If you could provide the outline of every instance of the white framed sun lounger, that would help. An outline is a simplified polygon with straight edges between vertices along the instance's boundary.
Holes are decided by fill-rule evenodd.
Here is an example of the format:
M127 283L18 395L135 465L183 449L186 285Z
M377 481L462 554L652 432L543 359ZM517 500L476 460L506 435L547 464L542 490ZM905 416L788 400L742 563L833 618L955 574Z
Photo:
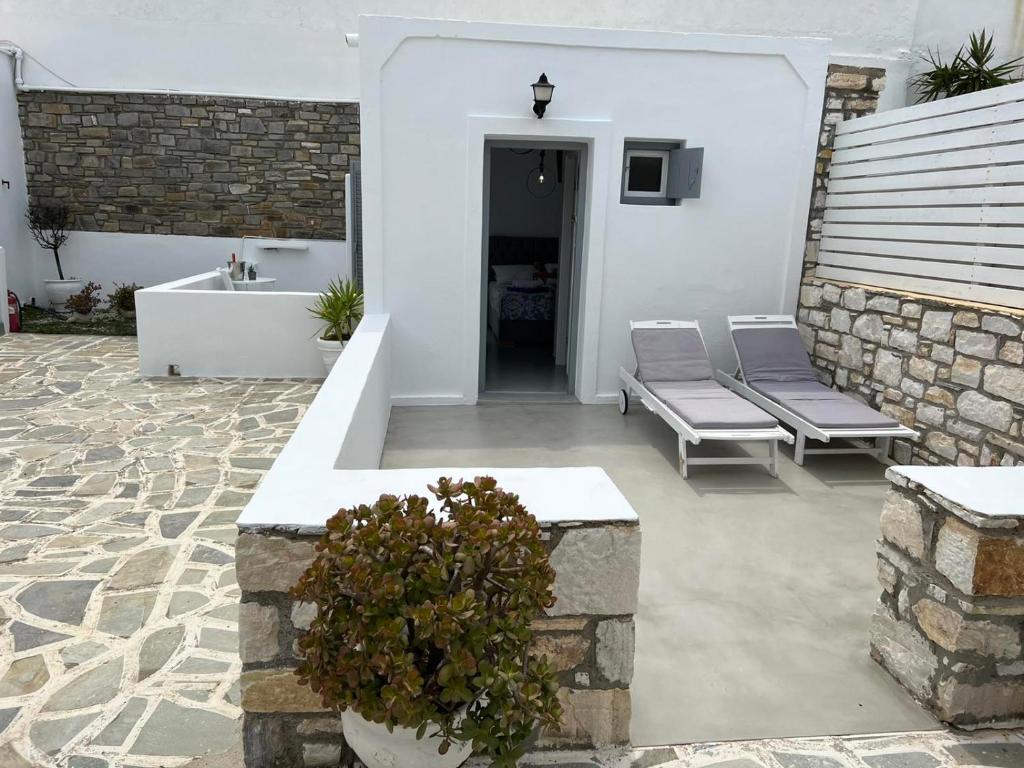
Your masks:
M869 454L884 462L888 456L892 438L896 437L917 438L917 432L903 425L888 427L836 428L821 427L807 420L780 403L768 397L749 386L743 371L743 362L736 344L734 331L744 329L771 328L787 328L799 332L794 318L788 315L747 315L728 317L730 337L738 362L738 376L731 376L720 370L716 371L716 377L722 384L774 416L797 432L794 459L798 465L804 464L804 456L812 454ZM836 439L854 440L863 439L872 439L876 441L873 447L806 448L806 442L808 438L827 444Z
M793 443L793 436L780 426L765 428L698 429L685 420L645 386L638 376L621 367L619 371L622 387L619 393L619 411L625 415L628 411L630 396L637 395L646 408L664 420L678 434L679 469L684 478L688 478L690 466L703 465L714 465L755 464L767 466L772 477L778 477L778 439ZM687 442L697 445L706 440L743 441L768 441L768 456L722 457L688 457L687 452ZM644 329L689 328L695 329L704 343L697 321L631 321L630 330Z

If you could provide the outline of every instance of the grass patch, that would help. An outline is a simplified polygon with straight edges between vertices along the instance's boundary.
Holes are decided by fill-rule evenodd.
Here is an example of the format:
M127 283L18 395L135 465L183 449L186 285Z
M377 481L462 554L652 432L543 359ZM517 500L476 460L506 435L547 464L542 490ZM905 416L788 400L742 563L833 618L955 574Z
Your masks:
M49 310L34 306L24 306L22 310L22 331L26 333L53 334L124 336L137 336L135 319L124 317L115 311L107 309L97 310L89 321L70 321L63 316Z

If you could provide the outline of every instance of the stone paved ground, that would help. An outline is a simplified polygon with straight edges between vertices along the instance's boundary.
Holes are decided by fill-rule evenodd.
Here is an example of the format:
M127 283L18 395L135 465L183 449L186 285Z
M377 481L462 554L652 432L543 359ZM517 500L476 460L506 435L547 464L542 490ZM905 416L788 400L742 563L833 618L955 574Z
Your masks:
M968 768L1024 768L1024 731L984 732L975 734L929 731L877 736L859 736L806 739L778 739L705 744L593 753L559 753L529 757L520 768L540 768L545 765L563 768ZM469 768L483 768L483 764L473 763Z
M236 623L238 592L233 573L234 519L315 394L316 383L191 380L140 381L136 374L137 354L133 339L21 335L0 338L0 767L123 768L190 765L211 768L238 768L240 735ZM532 756L523 765L582 768L933 768L977 766L1024 768L1024 737L1018 732L963 734L936 731L892 736L770 740Z
M84 768L178 766L197 756L238 750L241 711L238 707L237 589L233 564L234 520L315 394L317 384L305 381L139 380L134 338L11 335L0 338L0 765Z

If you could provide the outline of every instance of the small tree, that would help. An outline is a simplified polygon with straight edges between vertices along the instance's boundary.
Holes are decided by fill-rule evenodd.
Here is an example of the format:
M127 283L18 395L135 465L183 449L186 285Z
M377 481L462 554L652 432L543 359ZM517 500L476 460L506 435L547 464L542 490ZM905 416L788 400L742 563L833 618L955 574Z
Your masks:
M59 250L66 242L70 235L68 230L72 222L72 216L67 206L60 204L49 205L39 202L33 202L29 205L26 216L28 227L34 239L42 248L52 251L56 263L59 279L65 280L59 255Z

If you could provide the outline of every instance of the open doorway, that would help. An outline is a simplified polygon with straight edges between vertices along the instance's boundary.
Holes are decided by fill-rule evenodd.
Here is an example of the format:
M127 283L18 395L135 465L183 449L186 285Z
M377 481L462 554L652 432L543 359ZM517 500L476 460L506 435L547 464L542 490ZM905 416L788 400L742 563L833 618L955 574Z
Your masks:
M483 398L574 399L575 343L579 297L580 251L577 232L582 147L567 144L511 142L487 144L485 151L485 192L483 246L484 271L480 383Z

